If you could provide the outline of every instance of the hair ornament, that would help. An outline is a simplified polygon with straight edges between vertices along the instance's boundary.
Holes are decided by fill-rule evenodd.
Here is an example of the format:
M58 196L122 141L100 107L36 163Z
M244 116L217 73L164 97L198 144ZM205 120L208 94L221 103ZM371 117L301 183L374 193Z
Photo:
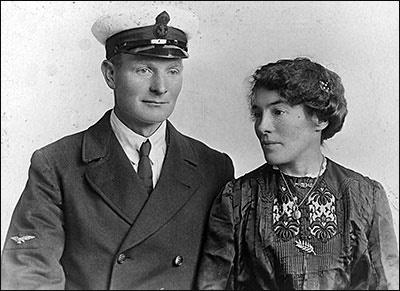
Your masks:
M321 90L327 93L331 93L331 89L328 81L324 81L320 80L319 82Z

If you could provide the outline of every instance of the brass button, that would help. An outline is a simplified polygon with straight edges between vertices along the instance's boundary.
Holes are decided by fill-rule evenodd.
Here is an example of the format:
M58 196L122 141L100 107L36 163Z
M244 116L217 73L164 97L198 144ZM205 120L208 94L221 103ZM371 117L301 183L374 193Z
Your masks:
M179 255L175 257L174 262L174 266L178 267L182 265L183 263L183 257Z
M126 258L125 254L121 253L118 257L117 259L117 263L120 264L122 264L126 259Z

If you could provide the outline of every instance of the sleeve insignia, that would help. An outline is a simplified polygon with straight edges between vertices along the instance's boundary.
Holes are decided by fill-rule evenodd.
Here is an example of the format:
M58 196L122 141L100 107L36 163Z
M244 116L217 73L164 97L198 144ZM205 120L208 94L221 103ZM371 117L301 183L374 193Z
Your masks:
M29 240L31 240L35 238L35 236L29 235L27 235L25 236L20 237L16 236L11 237L11 240L15 241L17 244L21 244Z

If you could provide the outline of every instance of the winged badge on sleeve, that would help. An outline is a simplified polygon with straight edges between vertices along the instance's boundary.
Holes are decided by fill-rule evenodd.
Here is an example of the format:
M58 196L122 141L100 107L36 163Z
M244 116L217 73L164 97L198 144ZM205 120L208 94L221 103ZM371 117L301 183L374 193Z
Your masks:
M25 236L20 237L16 236L11 237L11 240L15 241L17 244L21 244L29 240L31 240L35 238L35 236L29 235L27 235Z

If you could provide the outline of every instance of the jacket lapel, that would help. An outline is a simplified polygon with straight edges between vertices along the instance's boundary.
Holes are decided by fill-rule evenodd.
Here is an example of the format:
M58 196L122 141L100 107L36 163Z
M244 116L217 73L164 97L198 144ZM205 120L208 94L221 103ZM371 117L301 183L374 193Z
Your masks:
M147 194L139 178L135 172L129 160L112 131L109 119L111 111L108 111L98 123L88 129L83 140L83 161L88 163L86 174L85 174L88 181L93 188L114 211L122 218L131 225L141 210L147 198Z
M167 131L169 138L169 144L162 171L158 182L141 212L137 217L129 233L120 248L120 251L133 247L155 232L170 220L185 204L195 192L199 186L199 181L201 181L201 175L197 170L198 161L196 153L192 147L184 137L167 121Z

